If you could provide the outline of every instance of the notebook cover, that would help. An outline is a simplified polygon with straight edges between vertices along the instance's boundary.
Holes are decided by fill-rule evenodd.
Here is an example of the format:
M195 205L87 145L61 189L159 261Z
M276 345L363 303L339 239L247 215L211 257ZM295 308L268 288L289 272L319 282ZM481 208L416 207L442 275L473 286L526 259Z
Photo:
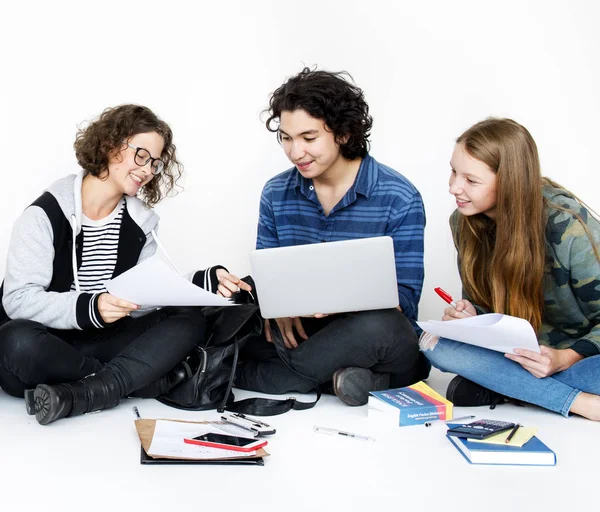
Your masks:
M253 465L264 466L264 461L262 457L254 457L239 459L206 460L173 459L169 459L153 458L147 455L143 447L141 447L140 464L155 465Z
M446 435L448 438L469 463L474 464L505 465L556 465L556 454L535 436L521 447L507 446L470 442L465 438L461 438ZM482 461L472 462L470 454L477 453L484 455L485 453L514 455L514 458L510 458L503 462L494 461L488 462ZM537 454L552 454L553 461L551 464L545 463L519 462L519 454L528 455ZM465 452L458 447L460 442L464 448L468 448Z

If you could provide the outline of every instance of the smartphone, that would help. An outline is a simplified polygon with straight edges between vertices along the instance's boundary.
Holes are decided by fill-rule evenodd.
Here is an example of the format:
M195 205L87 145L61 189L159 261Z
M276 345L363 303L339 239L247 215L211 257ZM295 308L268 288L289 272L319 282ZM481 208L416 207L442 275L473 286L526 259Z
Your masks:
M465 424L448 429L447 435L464 438L480 439L484 439L495 434L511 429L516 425L510 422L494 420L478 420L467 424Z
M266 440L259 440L252 438L239 437L231 435L218 433L206 433L193 438L185 438L184 443L193 444L223 449L245 452L253 451L268 444Z
M245 415L240 413L226 413L220 417L222 420L253 433L251 435L263 436L275 434L276 430L268 424L262 421Z

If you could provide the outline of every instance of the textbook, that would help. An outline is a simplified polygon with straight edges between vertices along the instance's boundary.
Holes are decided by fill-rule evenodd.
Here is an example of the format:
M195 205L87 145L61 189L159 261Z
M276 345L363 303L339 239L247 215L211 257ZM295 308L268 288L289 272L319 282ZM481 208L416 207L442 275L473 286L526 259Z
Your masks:
M378 420L382 420L390 424L394 423L399 426L422 424L429 421L452 419L453 409L453 404L432 389L422 381L407 387L371 392L368 401L368 417Z
M556 465L556 454L534 435L533 437L521 447L501 445L470 441L469 439L456 437L446 436L461 453L469 463L474 464L501 465L528 465L551 466Z

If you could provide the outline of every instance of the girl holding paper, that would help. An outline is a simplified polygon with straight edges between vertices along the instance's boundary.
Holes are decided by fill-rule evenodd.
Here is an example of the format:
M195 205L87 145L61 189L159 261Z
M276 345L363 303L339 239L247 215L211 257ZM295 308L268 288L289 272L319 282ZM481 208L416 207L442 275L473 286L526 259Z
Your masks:
M66 417L115 406L126 396L157 397L183 381L191 373L183 360L204 337L205 323L200 309L167 307L142 316L130 315L140 307L107 293L103 284L156 253L158 216L151 208L173 189L182 172L170 127L145 106L123 105L105 111L77 135L74 147L82 172L56 181L15 222L8 253L5 278L0 294L0 387L13 396L25 396L28 410L42 425ZM218 266L194 273L191 280L209 291L229 297L235 291L249 286Z
M450 219L465 299L446 309L442 320L451 320L486 312L504 313L528 320L538 334L541 353L518 349L512 354L505 354L443 338L429 343L424 336L421 345L430 362L441 370L459 374L448 386L448 397L456 405L493 405L508 397L535 404L567 416L571 412L600 422L600 224L583 202L567 190L541 175L536 144L527 129L512 120L491 118L474 125L459 137L451 159L450 193L455 196L457 208Z

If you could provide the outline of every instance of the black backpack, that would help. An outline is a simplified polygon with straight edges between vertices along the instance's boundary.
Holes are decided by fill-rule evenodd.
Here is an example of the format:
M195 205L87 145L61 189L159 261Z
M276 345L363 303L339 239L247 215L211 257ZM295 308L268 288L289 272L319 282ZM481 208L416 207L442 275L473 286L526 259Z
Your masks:
M259 305L252 294L241 291L236 301L239 306L207 307L201 308L207 320L207 328L209 335L206 342L196 347L186 360L192 371L192 377L157 399L162 403L176 408L188 410L202 410L217 409L219 413L225 410L260 416L270 416L284 413L291 409L302 410L314 407L320 397L320 389L316 380L302 376L314 382L318 398L313 402L299 402L292 398L281 400L258 398L252 398L236 402L231 390L238 361L239 352L248 339L262 334L264 321L260 314ZM283 339L277 325L272 321L272 336L279 355L288 367L296 373L289 365ZM252 278L247 276L243 280L255 288Z

